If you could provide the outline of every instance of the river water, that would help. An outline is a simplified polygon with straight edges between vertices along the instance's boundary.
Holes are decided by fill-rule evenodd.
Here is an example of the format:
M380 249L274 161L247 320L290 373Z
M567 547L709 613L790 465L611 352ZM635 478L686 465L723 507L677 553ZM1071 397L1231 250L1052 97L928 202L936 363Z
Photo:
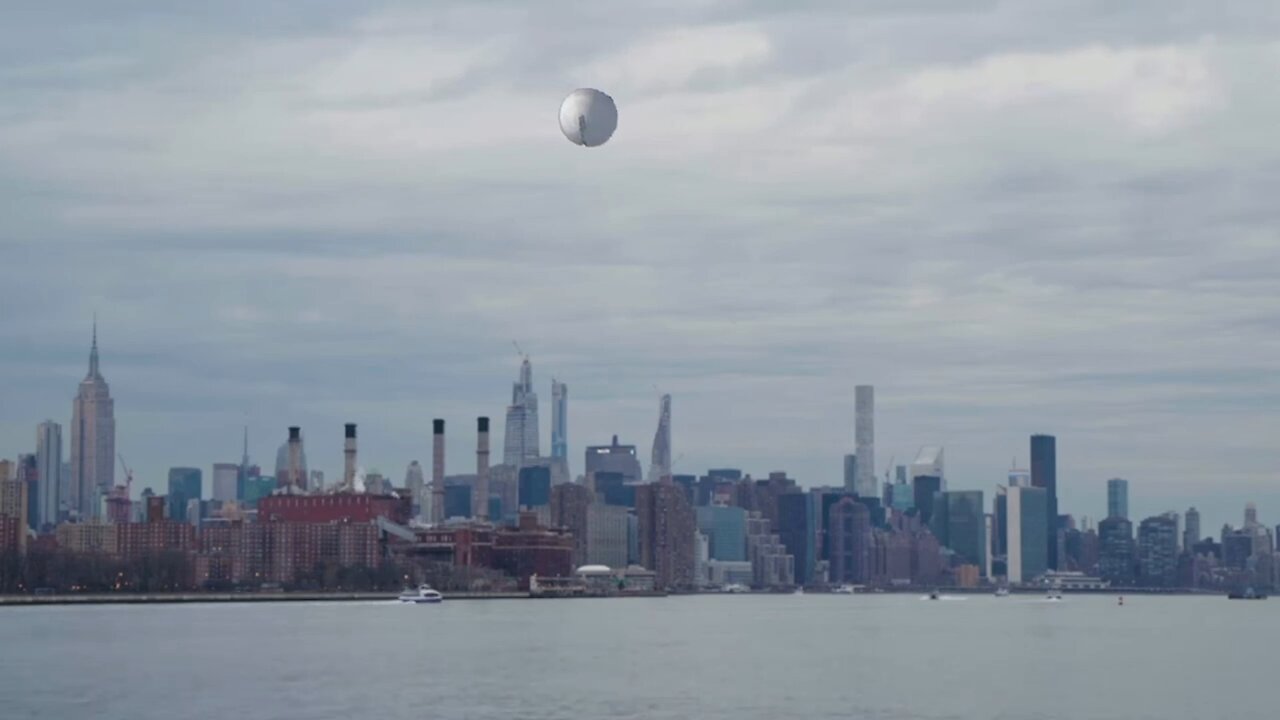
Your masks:
M5 718L172 720L179 718L416 720L424 718L602 718L771 720L775 718L1098 719L1274 717L1280 706L1275 682L1280 654L1280 601L1231 602L1219 597L1143 597L1069 596L1058 604L1035 597L972 596L931 601L912 595L740 596L654 598L458 601L432 606L403 606L392 602L221 604L0 608L0 714Z

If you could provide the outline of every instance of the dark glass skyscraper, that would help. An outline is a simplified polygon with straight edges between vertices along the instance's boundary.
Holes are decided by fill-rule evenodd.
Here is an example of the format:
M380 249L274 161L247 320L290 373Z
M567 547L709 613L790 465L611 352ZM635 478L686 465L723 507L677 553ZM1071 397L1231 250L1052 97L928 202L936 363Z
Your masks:
M1045 489L1047 494L1049 523L1046 540L1049 568L1055 570L1060 569L1057 537L1058 531L1058 500L1056 476L1056 440L1054 436L1037 434L1030 437L1031 475L1032 486Z
M1100 546L1099 565L1099 573L1103 579L1108 581L1114 586L1127 586L1132 585L1134 578L1135 553L1131 522L1125 518L1113 517L1100 522L1098 528Z
M977 565L982 573L986 573L986 551L985 518L983 495L982 491L946 491L937 495L939 502L935 507L930 525L939 541L954 552L957 559L962 563Z
M167 507L169 519L183 522L187 521L187 502L192 499L200 499L202 494L202 471L197 468L174 467L169 469Z
M813 501L808 493L796 491L778 496L778 533L783 544L794 558L796 584L805 585L812 581L814 561L816 530L813 526Z
M1139 578L1142 585L1150 587L1170 587L1175 584L1178 559L1178 523L1176 515L1168 514L1146 518L1142 521L1138 529L1137 548L1138 566L1140 571Z
M1129 520L1128 487L1128 481L1120 478L1113 478L1107 481L1107 517L1121 517Z

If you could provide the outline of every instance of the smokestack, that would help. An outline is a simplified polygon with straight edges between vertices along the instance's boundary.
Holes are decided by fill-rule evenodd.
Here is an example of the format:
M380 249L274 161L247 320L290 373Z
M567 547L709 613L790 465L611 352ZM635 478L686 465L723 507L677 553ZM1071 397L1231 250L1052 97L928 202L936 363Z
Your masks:
M432 501L431 515L433 524L442 524L445 518L444 505L445 440L444 435L445 421L441 419L433 419L433 454Z
M352 423L345 424L344 457L345 462L344 469L343 489L348 492L353 491L357 457L356 424Z
M300 476L301 470L301 448L300 427L294 426L288 428L289 435L288 440L288 455L289 471L288 484L301 488Z
M476 500L473 510L473 514L477 519L485 520L488 516L489 480L489 454L490 450L489 431L489 417L478 417L477 422L478 439L477 450L477 463L475 491Z

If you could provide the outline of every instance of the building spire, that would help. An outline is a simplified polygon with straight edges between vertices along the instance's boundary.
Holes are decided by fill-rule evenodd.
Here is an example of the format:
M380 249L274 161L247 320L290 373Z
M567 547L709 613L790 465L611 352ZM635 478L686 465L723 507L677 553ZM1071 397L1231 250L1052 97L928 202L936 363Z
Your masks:
M89 371L88 375L91 379L99 376L99 359L97 343L97 328L96 313L94 313L93 320L92 341L89 366Z

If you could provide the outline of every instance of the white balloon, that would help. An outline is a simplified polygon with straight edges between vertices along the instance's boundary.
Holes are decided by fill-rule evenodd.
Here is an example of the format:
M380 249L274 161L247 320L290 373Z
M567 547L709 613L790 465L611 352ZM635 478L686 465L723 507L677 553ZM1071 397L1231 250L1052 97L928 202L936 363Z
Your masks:
M576 144L587 147L595 147L603 144L610 139L617 126L617 109L612 97L596 89L584 88L575 90L566 97L561 106L559 118L561 130L568 139Z

